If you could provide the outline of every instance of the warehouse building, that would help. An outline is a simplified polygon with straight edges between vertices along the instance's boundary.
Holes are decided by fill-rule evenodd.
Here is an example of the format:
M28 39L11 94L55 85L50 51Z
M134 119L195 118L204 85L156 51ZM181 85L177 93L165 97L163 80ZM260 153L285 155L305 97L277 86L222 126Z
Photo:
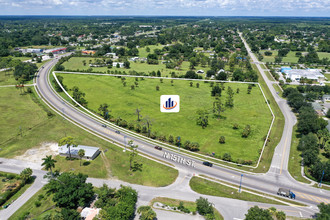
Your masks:
M306 78L307 80L311 80L317 82L322 82L325 80L325 76L323 75L319 69L288 69L283 71L282 73L284 73L286 78L289 79L287 78L291 79L292 82L300 82L301 77L302 78ZM281 70L282 72L282 67Z

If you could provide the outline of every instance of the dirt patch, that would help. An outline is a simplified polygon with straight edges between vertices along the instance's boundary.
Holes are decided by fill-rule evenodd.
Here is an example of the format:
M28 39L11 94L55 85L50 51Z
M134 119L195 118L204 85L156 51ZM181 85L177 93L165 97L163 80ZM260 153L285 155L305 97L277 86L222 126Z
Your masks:
M56 143L42 143L40 147L38 148L33 148L26 151L23 155L17 156L14 159L22 160L36 163L40 164L44 161L41 159L47 157L45 156L54 155L52 156L58 155L58 144Z

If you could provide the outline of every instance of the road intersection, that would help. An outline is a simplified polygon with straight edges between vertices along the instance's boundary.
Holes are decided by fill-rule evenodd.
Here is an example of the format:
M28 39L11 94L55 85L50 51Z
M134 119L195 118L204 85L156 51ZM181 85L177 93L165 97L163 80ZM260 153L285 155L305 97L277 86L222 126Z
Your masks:
M108 180L104 180L88 178L94 185L99 186L105 183L109 183L113 188L116 184L131 185L139 191L139 203L144 204L149 201L151 197L162 196L193 201L201 195L190 190L189 185L189 180L193 174L202 174L233 184L239 185L240 179L242 172L230 169L220 166L207 167L202 164L203 160L191 157L178 151L163 147L163 151L155 150L153 143L124 132L119 134L115 133L115 128L110 127L104 128L99 120L84 112L79 110L61 98L52 88L49 81L49 76L51 68L57 63L58 59L53 59L42 67L36 80L36 89L41 98L45 101L47 105L63 117L80 127L108 141L123 146L127 144L126 140L133 140L135 144L139 144L139 151L145 155L147 155L160 161L173 164L180 171L179 176L175 183L167 187L155 188L129 184L120 181ZM285 125L280 143L276 147L269 171L265 174L260 174L244 173L243 186L250 189L275 196L279 187L289 188L296 193L296 201L306 204L310 207L293 207L283 206L291 212L297 212L297 216L311 217L317 210L316 205L321 202L330 203L330 192L325 190L320 189L298 182L292 178L288 171L288 164L293 124L297 123L294 115L284 99L280 98L273 87L272 82L268 79L263 70L258 63L258 61L243 38L240 34L252 60L256 65L268 87L279 106L285 118ZM216 208L224 215L225 219L231 219L235 218L242 219L248 208L255 203L217 197L207 196L210 201L214 203ZM172 161L164 157L164 152L178 155L187 160L191 160L195 161L194 167ZM40 169L33 169L37 173L38 187L43 185L41 180ZM5 167L7 162L0 163L0 170L9 170L10 166ZM17 173L19 169L24 169L18 164L14 170ZM182 180L181 184L177 183Z

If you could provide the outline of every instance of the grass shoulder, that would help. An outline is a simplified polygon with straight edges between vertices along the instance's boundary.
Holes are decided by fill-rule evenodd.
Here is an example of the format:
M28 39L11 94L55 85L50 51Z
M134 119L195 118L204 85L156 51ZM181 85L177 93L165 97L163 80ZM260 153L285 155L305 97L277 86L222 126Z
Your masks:
M153 198L150 202L150 204L153 208L154 203L158 202L163 204L174 208L177 210L180 205L181 201L183 205L186 209L187 209L192 213L196 213L197 211L197 209L196 202L187 201L183 200L179 200L165 197L155 197L157 198ZM213 208L215 216L215 220L222 220L224 219L217 209ZM179 210L178 212L180 212Z
M190 185L191 189L198 193L204 194L207 195L223 197L230 198L247 201L264 203L280 205L283 205L284 203L260 196L255 195L244 191L245 190L243 187L241 193L238 192L238 189L236 185L234 188L220 184L222 183L218 181L219 183L208 180L198 177L193 177L190 181ZM290 203L294 203L300 205L302 205L300 203L296 203L290 201ZM248 189L246 190L248 190L252 192L252 190ZM281 199L275 198L279 201ZM263 194L261 193L257 192L259 193L257 194Z

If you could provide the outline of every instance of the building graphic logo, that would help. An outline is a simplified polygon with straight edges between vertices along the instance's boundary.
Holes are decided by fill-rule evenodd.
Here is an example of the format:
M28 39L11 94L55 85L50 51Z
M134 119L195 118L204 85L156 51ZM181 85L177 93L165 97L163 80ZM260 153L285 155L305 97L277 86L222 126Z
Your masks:
M161 112L167 112L165 113L172 112L179 112L180 108L180 100L179 95L162 95L160 98L160 108Z

